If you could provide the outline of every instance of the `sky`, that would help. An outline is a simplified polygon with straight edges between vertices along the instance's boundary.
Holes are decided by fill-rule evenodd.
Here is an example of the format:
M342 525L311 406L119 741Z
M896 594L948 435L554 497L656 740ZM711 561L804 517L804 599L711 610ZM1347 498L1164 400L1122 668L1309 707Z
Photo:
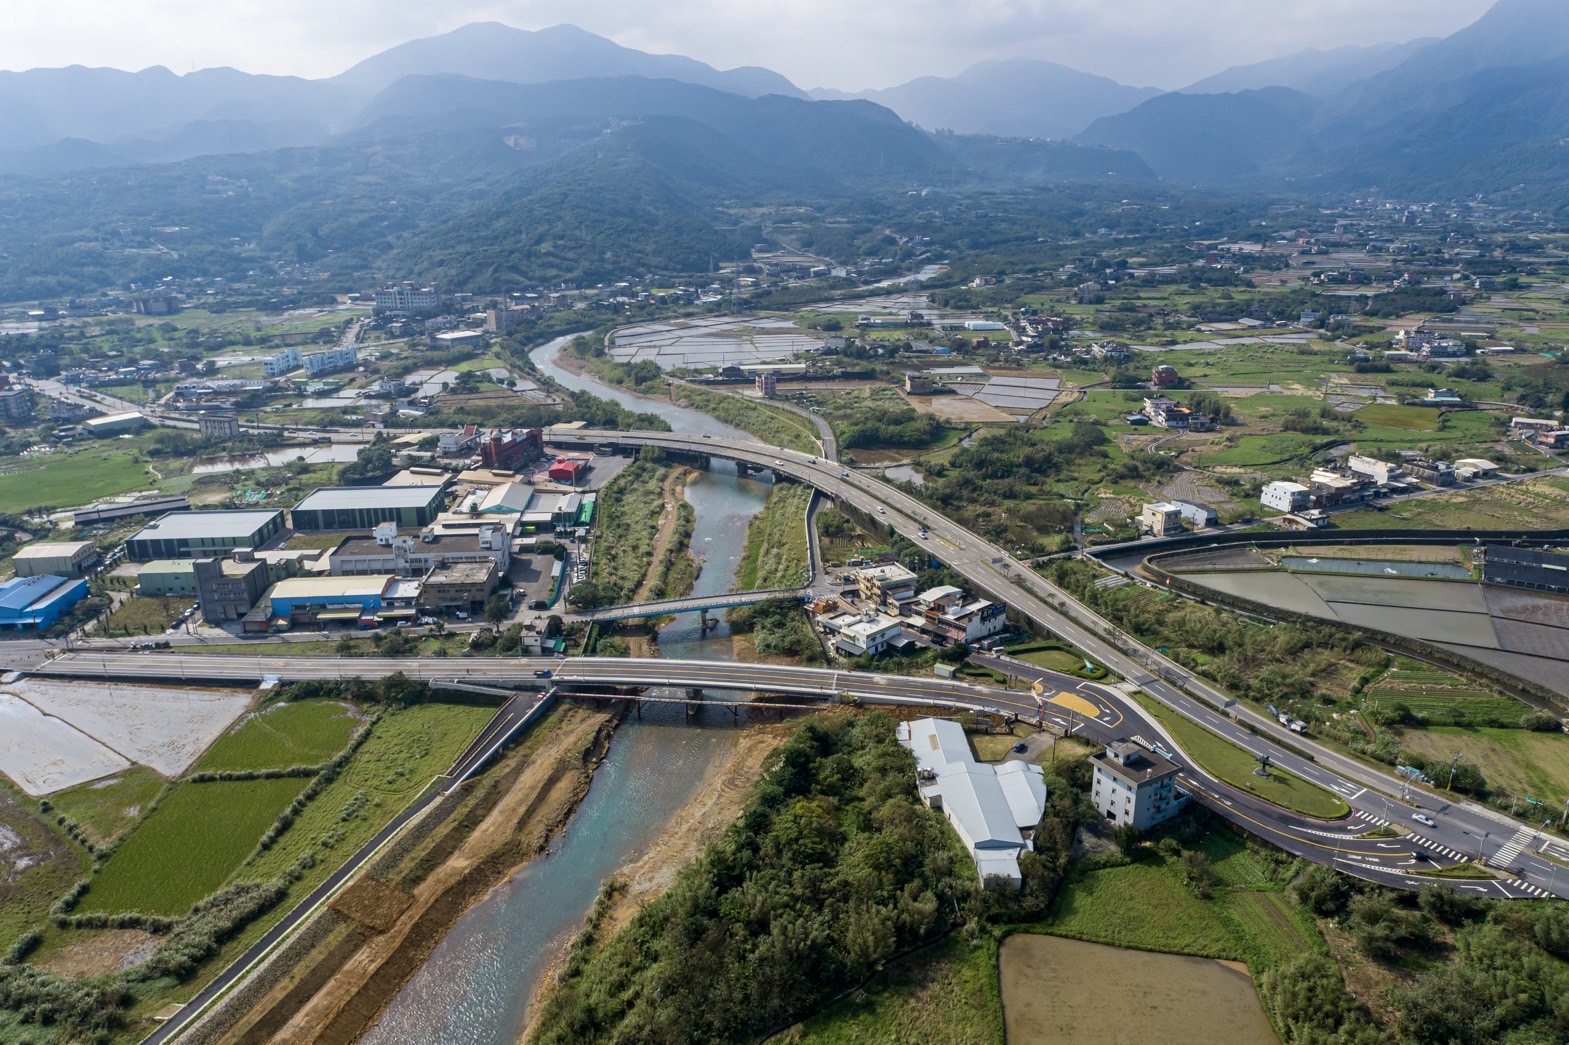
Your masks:
M1446 35L1476 20L1493 0L1113 0L550 0L129 0L12 0L0 40L0 69L85 65L137 69L163 64L177 73L225 65L257 73L330 76L390 46L478 21L497 21L528 30L568 22L640 50L685 54L721 68L759 64L786 75L799 86L857 90L898 84L922 75L952 76L980 60L1023 56L1051 60L1136 85L1175 89L1224 69L1301 50Z

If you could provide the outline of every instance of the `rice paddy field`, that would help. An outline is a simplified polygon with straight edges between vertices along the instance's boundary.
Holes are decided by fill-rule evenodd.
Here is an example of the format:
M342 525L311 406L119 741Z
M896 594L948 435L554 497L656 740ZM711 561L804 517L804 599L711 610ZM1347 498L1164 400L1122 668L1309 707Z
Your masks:
M220 887L254 849L260 837L309 782L306 777L181 785L166 797L119 847L94 879L78 910L114 912L133 911L172 916L184 914L195 903Z
M248 715L215 741L195 767L195 771L261 770L316 765L326 761L343 749L363 716L355 707L345 704L322 700L288 704L275 704Z

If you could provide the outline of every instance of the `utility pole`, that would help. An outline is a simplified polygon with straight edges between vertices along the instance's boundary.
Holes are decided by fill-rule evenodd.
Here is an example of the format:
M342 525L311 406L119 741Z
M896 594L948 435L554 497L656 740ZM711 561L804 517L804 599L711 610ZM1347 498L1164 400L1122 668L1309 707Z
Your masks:
M1458 762L1461 756L1461 752L1457 752L1452 761L1448 782L1446 786L1446 791L1452 791L1453 780L1457 769Z

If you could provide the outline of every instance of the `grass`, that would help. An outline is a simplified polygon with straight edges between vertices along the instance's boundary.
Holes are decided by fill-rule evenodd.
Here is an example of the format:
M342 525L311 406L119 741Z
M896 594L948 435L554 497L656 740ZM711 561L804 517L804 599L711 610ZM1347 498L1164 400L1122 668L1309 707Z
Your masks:
M299 703L273 705L245 718L240 725L218 738L194 767L195 771L210 771L279 769L299 765L317 765L328 760L345 746L360 718L345 705L321 700Z
M749 527L743 560L738 572L739 590L755 590L800 586L809 573L809 553L805 523L805 513L813 495L811 488L789 484L774 487L762 512L755 516Z
M145 813L166 785L166 781L149 767L134 766L108 780L83 785L51 796L50 802L60 812L79 823L96 844L104 844L116 837Z
M1569 794L1569 737L1561 733L1538 733L1520 729L1438 726L1419 730L1413 729L1401 731L1400 744L1415 753L1436 759L1450 760L1458 751L1464 761L1481 767L1491 790L1498 793L1535 797L1554 806L1562 795Z
M40 816L37 802L12 787L8 780L0 776L0 826L16 840L6 851L0 874L0 955L18 937L44 920L53 902L79 878L88 866L88 856L64 838L53 825ZM34 861L28 866L19 866L23 857Z
M1094 664L1071 649L1056 643L1032 643L1005 650L1009 655L1035 666L1069 675L1093 679L1103 678L1107 673L1104 667ZM1086 663L1092 664L1091 669L1086 670Z
M1461 491L1416 499L1389 506L1383 511L1373 510L1339 513L1334 516L1334 525L1346 529L1388 528L1495 529L1547 529L1569 527L1569 482L1558 478L1540 478L1472 491Z
M222 885L245 859L274 820L307 785L307 778L284 779L181 785L175 788L119 847L94 880L79 909L83 911L135 911L178 916Z
M1139 693L1136 698L1144 708L1156 717L1184 750L1195 759L1204 770L1231 785L1272 803L1311 816L1323 819L1335 819L1348 814L1349 808L1343 800L1330 792L1274 767L1266 779L1254 774L1258 764L1251 755L1214 733L1174 713L1154 699Z
M1363 407L1355 412L1355 418L1367 425L1385 427L1417 432L1434 432L1439 429L1441 412L1435 408L1378 404Z
M494 714L494 708L438 704L425 704L383 714L338 778L317 796L271 849L252 858L241 870L247 877L270 878L285 870L309 850L316 850L320 859L293 890L298 896L319 882L332 868L369 839L424 788L431 779L444 771ZM534 737L544 725L529 733Z
M125 601L103 623L101 630L104 635L160 635L167 629L190 602L189 598L173 596L147 597L136 596Z
M941 1042L947 1045L1003 1045L1004 1033L998 974L997 942L988 938L973 944L951 937L941 944L891 966L865 991L837 1003L774 1039L782 1045L906 1045L913 1042Z
M0 476L0 512L17 513L42 506L69 507L132 491L153 488L154 480L144 464L138 462L130 452L110 442L91 444L73 452L32 459Z
M1188 888L1162 861L1097 870L1074 877L1062 890L1051 921L1043 928L1052 934L1128 948L1232 959L1242 958L1244 950L1219 911Z
M664 486L669 473L668 468L640 461L626 468L600 493L597 508L598 530L593 546L592 577L599 585L615 589L621 598L629 596L637 590L650 568L655 541L664 507Z
M768 444L815 455L821 452L815 427L809 420L754 400L684 384L672 385L672 399L708 414L725 423L748 432Z

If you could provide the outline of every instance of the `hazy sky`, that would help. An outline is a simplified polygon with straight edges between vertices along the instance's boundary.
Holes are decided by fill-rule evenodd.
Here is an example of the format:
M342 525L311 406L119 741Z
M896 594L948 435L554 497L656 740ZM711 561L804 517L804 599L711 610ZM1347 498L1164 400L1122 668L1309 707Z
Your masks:
M567 21L642 50L683 53L717 66L766 65L805 87L884 87L923 75L951 75L984 58L1028 56L1052 60L1135 84L1175 88L1225 68L1303 49L1448 34L1476 19L1493 0L1096 0L525 0L12 0L0 40L0 69L83 64L135 69L161 64L179 72L223 64L253 72L329 76L394 43L447 31L472 21L493 20L532 30Z

